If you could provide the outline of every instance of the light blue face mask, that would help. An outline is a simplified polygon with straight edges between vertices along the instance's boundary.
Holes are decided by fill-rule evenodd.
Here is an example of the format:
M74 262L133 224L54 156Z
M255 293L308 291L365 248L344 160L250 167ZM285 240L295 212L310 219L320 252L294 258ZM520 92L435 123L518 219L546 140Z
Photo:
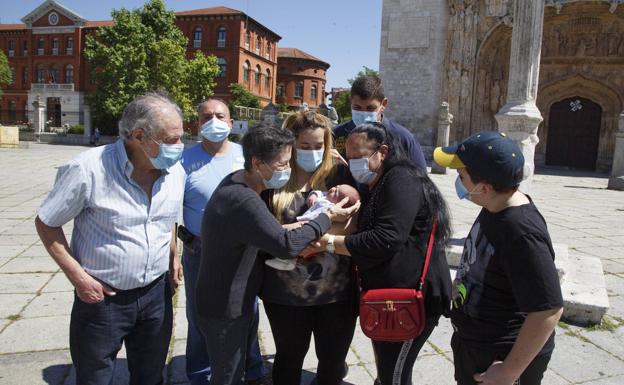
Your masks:
M474 190L476 190L477 186L472 190L474 191L468 191L467 188L466 188L458 175L455 181L455 188L458 198L462 200L465 199L470 199L471 195L477 194L481 194L479 193L475 193Z
M376 111L369 112L367 111L362 111L352 110L352 119L356 126L357 126L366 122L377 122L378 120L378 112Z
M302 169L307 172L314 172L319 167L323 160L324 153L324 149L318 150L312 150L296 149L296 162L298 166Z
M229 126L226 122L215 117L202 124L200 131L202 136L211 142L220 142L225 140L228 136L231 130Z
M377 174L369 169L369 158L373 156L376 152L369 157L365 157L356 159L349 160L349 168L352 175L356 182L363 184L367 184L375 178Z
M171 167L176 164L181 157L184 149L184 143L176 144L170 144L160 143L151 138L150 139L159 145L159 152L158 156L153 158L148 156L153 166L157 169L166 169Z
M265 163L272 171L272 177L268 180L264 179L258 168L257 172L260 174L264 185L267 189L279 189L287 184L290 178L291 170L290 168L283 170L272 170L272 168Z

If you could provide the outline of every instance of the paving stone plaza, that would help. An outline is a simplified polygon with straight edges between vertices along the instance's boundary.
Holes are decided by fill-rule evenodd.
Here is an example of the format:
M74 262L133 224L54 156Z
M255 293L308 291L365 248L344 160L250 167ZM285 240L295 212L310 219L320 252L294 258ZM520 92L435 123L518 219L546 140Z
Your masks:
M39 241L34 225L36 209L51 189L57 167L88 148L85 147L38 144L31 144L26 149L0 149L0 274L0 384L75 384L69 351L69 316L73 300L72 287ZM624 384L624 192L607 190L608 176L601 174L549 170L539 170L533 181L532 197L548 223L553 242L568 245L570 256L599 257L602 262L610 307L601 326L582 328L561 323L557 329L556 348L543 384L550 385L576 384L609 385ZM448 320L444 318L421 352L414 369L414 384L441 385L454 384L450 337L452 329ZM175 325L166 372L167 384L187 384L184 372L186 327L184 290L178 290L175 300ZM347 359L350 369L344 384L371 385L375 375L374 360L370 342L358 328ZM451 209L456 237L464 237L478 212L477 206L457 199L453 186L455 172L445 175L431 175L433 179L445 195ZM262 312L259 334L262 348L269 369L275 351L268 321ZM312 347L304 364L305 371L302 384L307 384L313 379L316 363ZM123 349L117 361L115 385L128 383ZM71 223L63 228L69 237L71 233Z

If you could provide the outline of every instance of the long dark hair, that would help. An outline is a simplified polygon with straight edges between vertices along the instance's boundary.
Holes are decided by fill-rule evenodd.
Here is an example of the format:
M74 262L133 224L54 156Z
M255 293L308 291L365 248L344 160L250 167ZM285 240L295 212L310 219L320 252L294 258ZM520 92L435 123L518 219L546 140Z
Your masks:
M398 166L405 167L415 178L419 179L423 187L423 193L425 204L429 212L428 216L430 222L428 227L431 228L434 215L437 220L438 225L435 237L437 243L444 244L450 239L451 235L450 214L446 203L442 194L427 174L425 170L422 170L414 165L407 155L400 142L396 137L389 132L383 124L374 122L369 122L356 126L348 135L361 134L365 134L368 140L374 141L379 148L382 144L388 146L388 153L383 162L383 173L385 174L391 169Z

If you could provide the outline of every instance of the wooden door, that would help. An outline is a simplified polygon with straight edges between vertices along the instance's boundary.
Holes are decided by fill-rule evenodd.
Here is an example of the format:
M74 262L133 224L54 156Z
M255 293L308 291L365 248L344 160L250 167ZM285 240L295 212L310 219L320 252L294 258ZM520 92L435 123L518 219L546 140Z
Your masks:
M550 110L547 139L546 160L546 165L565 166L573 168L594 170L596 166L602 109L600 105L588 99L580 97L572 97L553 104Z

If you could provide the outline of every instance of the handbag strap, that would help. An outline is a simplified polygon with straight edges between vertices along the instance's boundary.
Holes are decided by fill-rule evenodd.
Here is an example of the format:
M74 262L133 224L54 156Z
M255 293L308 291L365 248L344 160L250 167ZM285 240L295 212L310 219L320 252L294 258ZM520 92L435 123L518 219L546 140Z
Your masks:
M424 281L429 267L431 254L432 252L435 238L435 234L437 229L437 219L435 215L433 218L432 229L429 238L428 244L425 261L418 289L418 291L421 291L424 284Z

